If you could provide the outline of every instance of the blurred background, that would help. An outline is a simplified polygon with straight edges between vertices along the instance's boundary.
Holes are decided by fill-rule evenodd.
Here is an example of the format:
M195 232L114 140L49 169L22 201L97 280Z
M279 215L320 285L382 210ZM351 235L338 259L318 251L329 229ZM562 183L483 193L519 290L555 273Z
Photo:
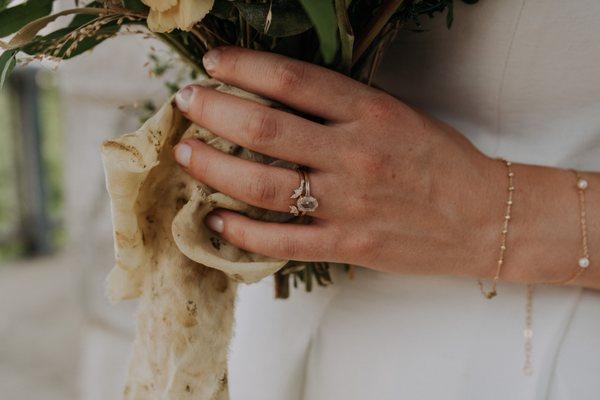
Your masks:
M159 104L166 100L168 93L162 80L149 78L148 55L161 51L158 43L130 35L106 42L90 53L58 66L57 70L31 65L17 69L7 86L0 93L0 398L28 400L114 399L119 397L133 334L133 312L135 304L110 305L104 297L104 280L113 263L110 213L100 155L100 145L103 140L137 128L151 101Z

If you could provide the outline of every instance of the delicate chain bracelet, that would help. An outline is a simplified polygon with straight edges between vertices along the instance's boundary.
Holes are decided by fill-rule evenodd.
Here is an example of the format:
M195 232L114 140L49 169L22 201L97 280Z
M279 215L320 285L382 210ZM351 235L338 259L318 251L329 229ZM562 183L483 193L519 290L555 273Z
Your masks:
M578 260L578 268L570 277L564 280L550 283L561 285L569 284L580 276L590 265L586 205L586 191L590 183L581 176L579 172L573 170L576 180L576 188L578 192L579 200L579 220L581 232L582 248L582 255ZM507 168L508 182L508 196L501 237L500 253L498 259L496 272L492 280L491 290L486 291L481 280L477 280L481 293L488 299L493 299L497 294L496 286L499 280L504 262L507 245L507 238L513 202L513 197L515 189L514 184L514 173L511 167L511 162L504 160L500 160L504 162ZM527 300L525 314L524 345L524 357L523 373L527 376L533 375L533 307L534 285L528 284L526 290L526 296Z
M487 291L485 289L482 281L478 279L478 284L481 292L485 298L490 299L494 298L497 294L496 288L502 269L504 263L505 255L507 248L507 240L509 225L511 218L511 214L513 202L513 195L515 190L514 183L514 173L512 169L512 162L502 159L500 160L506 165L508 181L508 189L507 187L508 197L506 203L506 208L504 217L504 221L501 233L501 240L499 256L497 263L496 272L492 280L491 290Z
M579 222L581 231L582 249L582 256L578 261L578 268L570 277L562 281L554 282L549 282L553 284L560 285L569 284L580 276L590 265L590 258L588 244L588 236L586 206L586 190L589 185L588 181L580 176L579 172L573 170L576 180L576 187L579 198ZM533 335L533 297L534 287L532 283L527 286L527 297L524 336L524 357L523 373L527 376L533 375L533 343L532 339Z
M590 265L590 258L588 244L588 231L587 224L586 201L586 191L589 185L588 181L582 177L578 171L573 171L576 179L576 188L578 192L579 200L579 222L581 231L582 249L582 256L578 260L578 268L570 277L562 281L552 282L554 284L561 285L565 285L570 283L577 279Z

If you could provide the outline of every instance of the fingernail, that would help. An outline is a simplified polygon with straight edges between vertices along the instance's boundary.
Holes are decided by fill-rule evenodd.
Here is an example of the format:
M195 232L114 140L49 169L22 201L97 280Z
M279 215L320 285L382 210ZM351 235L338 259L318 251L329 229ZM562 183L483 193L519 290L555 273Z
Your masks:
M215 48L208 52L203 56L203 64L205 68L209 73L214 71L217 68L222 50L223 49L217 48Z
M177 92L175 99L177 106L182 112L188 112L191 104L194 93L194 89L190 84Z
M218 233L222 233L224 228L224 223L223 219L219 216L215 214L210 214L206 217L205 221L206 225L212 230Z
M174 156L177 162L181 165L185 167L189 166L192 153L192 149L189 145L184 143L179 143L181 144L176 145L174 149Z

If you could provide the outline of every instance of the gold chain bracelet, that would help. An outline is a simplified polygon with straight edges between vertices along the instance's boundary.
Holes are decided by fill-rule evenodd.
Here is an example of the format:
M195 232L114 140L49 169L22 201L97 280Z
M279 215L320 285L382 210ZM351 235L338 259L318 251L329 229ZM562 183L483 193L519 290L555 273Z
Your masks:
M589 185L588 181L581 176L579 172L573 170L576 180L576 187L579 198L579 222L581 231L582 249L582 256L578 260L578 268L570 277L564 280L556 282L549 282L552 284L561 285L565 285L570 283L579 277L590 265L590 259L588 243L587 215L586 210L586 190ZM527 376L531 376L533 372L533 303L534 285L530 283L527 287L527 297L524 336L524 357L523 373Z
M579 198L579 221L581 233L582 248L582 252L581 256L578 260L578 268L571 276L564 280L556 282L551 282L552 284L559 285L566 285L571 283L575 280L589 268L590 264L590 259L588 243L587 213L586 210L586 190L588 189L589 183L586 179L584 179L578 171L573 171L576 179L576 187Z
M513 202L513 195L515 190L514 183L514 177L515 175L512 169L512 162L502 159L500 160L505 164L507 169L508 185L507 191L508 195L505 212L503 225L502 225L500 249L497 264L496 272L492 280L491 290L487 291L485 289L482 280L478 280L478 285L483 296L487 299L493 299L497 294L497 286L505 259L505 255L507 248L507 240L509 225L511 219L511 215Z

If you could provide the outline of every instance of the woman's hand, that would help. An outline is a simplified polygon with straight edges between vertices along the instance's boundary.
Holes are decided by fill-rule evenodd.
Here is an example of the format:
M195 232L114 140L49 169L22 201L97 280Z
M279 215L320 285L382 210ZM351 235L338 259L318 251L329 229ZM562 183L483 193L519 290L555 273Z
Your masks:
M312 193L320 202L311 225L276 224L256 221L232 212L218 211L206 219L210 227L236 246L273 257L287 259L343 262L386 271L429 273L452 273L482 254L481 234L491 216L485 199L492 195L498 213L502 212L502 181L490 182L490 170L498 176L502 167L482 155L466 140L451 128L433 120L386 94L326 69L271 54L232 48L222 48L208 53L205 59L206 69L214 78L283 103L302 112L323 118L324 124L202 87L189 87L177 95L177 104L189 119L223 137L252 150L309 167ZM180 145L175 149L180 161L192 176L217 190L261 208L287 212L292 202L290 196L300 183L296 171L249 162L223 153L199 141L187 140L190 152Z
M312 193L320 202L311 225L279 224L253 220L233 212L220 210L210 215L205 222L232 244L253 252L284 259L342 262L396 273L443 274L483 277L494 273L506 198L506 171L502 163L486 157L451 127L431 118L388 95L329 70L276 55L230 47L213 50L204 59L205 68L216 79L277 101L303 113L318 117L326 122L321 123L199 86L187 87L177 94L177 105L189 119L220 136L254 151L309 167ZM246 161L219 151L197 140L187 140L175 148L176 159L193 177L219 191L258 207L285 212L293 202L289 195L300 185L296 171ZM577 236L577 226L574 221L571 233ZM520 235L532 234L525 227ZM523 273L514 279L522 281Z

